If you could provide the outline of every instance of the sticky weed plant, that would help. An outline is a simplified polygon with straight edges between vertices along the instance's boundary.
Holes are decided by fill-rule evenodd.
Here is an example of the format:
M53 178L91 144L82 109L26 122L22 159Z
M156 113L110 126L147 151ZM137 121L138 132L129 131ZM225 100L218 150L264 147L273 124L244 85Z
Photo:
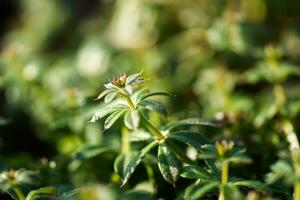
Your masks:
M244 180L230 176L229 171L230 164L235 163L247 163L250 159L244 155L245 150L238 148L234 148L234 143L230 141L217 141L214 146L203 134L189 130L191 126L199 125L210 126L217 126L216 124L204 121L196 118L179 120L175 122L161 126L157 126L151 121L149 113L156 112L163 116L167 116L167 110L160 102L153 100L153 96L173 96L166 92L152 92L142 87L137 87L146 81L141 72L129 76L123 75L112 79L112 81L104 85L105 89L95 100L100 100L104 99L104 103L99 110L95 113L90 121L95 122L100 119L105 118L104 123L104 128L109 129L116 122L121 119L127 131L122 131L122 150L115 160L114 165L114 170L122 179L122 186L126 185L132 175L139 164L144 161L147 169L146 156L153 156L153 149L157 148L157 153L155 161L161 174L165 181L175 186L176 182L181 175L184 178L197 180L194 184L186 188L185 192L177 198L182 199L199 199L207 195L212 196L216 195L215 189L219 189L219 200L238 199L240 196L239 188L245 186L245 187L262 189L262 182ZM198 158L204 160L206 164L205 167L196 165L179 146L179 142L195 149L198 154ZM132 151L130 140L139 141L137 135L140 129L146 132L146 136L141 137L141 141L149 142L140 151Z
M43 187L36 189L32 190L25 195L24 191L22 188L34 185L36 185L38 178L38 174L36 171L24 170L26 169L12 170L13 169L2 172L0 175L0 189L1 191L9 194L13 199L18 200L28 200L47 199L51 199L55 198L58 199L59 193L58 189L54 187Z

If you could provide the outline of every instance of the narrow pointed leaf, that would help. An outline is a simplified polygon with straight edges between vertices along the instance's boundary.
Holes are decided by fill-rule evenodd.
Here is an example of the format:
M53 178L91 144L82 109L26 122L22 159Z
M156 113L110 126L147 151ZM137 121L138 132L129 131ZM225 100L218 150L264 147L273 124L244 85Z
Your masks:
M193 179L210 180L213 178L212 175L207 172L207 170L196 165L189 165L191 166L187 166L182 169L181 176L185 178Z
M58 198L54 198L54 200L72 200L77 199L78 195L80 192L80 188L77 188L73 189L69 191L62 193Z
M232 185L241 187L242 186L255 189L259 191L265 191L265 186L259 181L243 180L241 181L237 181L232 183Z
M95 122L100 119L111 113L115 112L115 111L128 109L128 107L123 105L115 105L109 106L111 105L108 105L101 107L93 116L90 121L91 122Z
M117 96L117 92L110 92L112 93L108 93L105 97L104 101L105 103L109 103Z
M98 155L108 151L110 150L107 146L99 145L90 145L85 147L75 154L75 159L80 160L84 160L89 159L93 157L98 156Z
M206 138L199 133L188 131L175 131L177 132L172 132L168 134L167 133L167 138L170 139L176 140L185 144L191 146L196 149L198 150L202 148L202 145L207 144L208 142Z
M127 182L132 174L136 168L145 157L154 147L158 145L158 141L154 141L148 145L135 155L132 157L128 164L124 169L124 174L122 186L124 186Z
M114 91L111 90L105 90L99 94L97 98L95 98L95 100L99 100L108 94L109 93Z
M186 119L172 123L166 126L165 130L169 130L170 131L176 128L184 126L190 126L194 125L205 126L211 126L216 127L217 125L213 123L209 122L196 118L189 118L191 119Z
M127 164L129 163L125 161L131 160L128 158L130 157L123 154L119 154L121 155L118 155L114 162L114 170L120 177L124 177L125 166L129 165Z
M141 74L144 72L142 71L139 73L133 74L128 77L125 84L127 86L134 85L145 82L145 78L140 76L142 75Z
M223 200L238 200L243 199L242 194L241 196L241 192L240 192L238 187L229 183L228 184L222 185L221 184L221 188L223 191Z
M163 142L159 144L158 153L158 163L159 169L165 180L170 183L174 185L175 185L175 183L179 177L180 172L181 168L181 163L177 158L173 150L166 142Z
M130 130L134 130L138 128L140 120L140 118L138 110L132 110L128 111L125 115L124 122L127 128L132 129Z
M139 101L139 105L149 110L152 110L157 112L165 116L167 116L167 111L165 107L160 103L156 101L150 100L144 100L140 102Z
M57 197L57 196L59 193L58 189L54 187L42 187L44 188L40 188L36 190L31 191L28 195L27 194L26 200L35 200L42 199L53 198Z
M121 116L125 113L125 110L119 110L114 112L105 120L104 127L105 129L109 129Z
M193 200L197 200L202 198L203 197L208 193L219 186L220 183L217 181L210 181L212 182L208 182L202 183L204 182L199 182L193 185L188 187L185 192L185 199Z
M155 96L173 96L169 93L165 92L151 92L153 93L149 93L144 95L140 98L139 97L139 101L142 101L150 97Z

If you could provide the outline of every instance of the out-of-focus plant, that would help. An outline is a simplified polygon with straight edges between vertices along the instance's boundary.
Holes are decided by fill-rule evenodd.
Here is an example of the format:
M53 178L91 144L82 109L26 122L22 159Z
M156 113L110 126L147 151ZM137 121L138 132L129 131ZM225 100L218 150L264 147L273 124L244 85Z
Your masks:
M204 197L208 193L217 188L219 188L219 200L226 200L239 199L243 198L239 190L240 187L246 187L256 189L262 191L264 187L262 183L258 181L248 180L244 180L230 175L229 170L230 164L235 164L248 163L251 161L245 154L245 150L234 146L234 141L221 140L223 141L217 141L214 145L208 144L203 146L203 153L199 153L199 158L204 159L208 161L212 160L216 162L216 166L220 166L213 170L209 170L203 167L193 165L187 166L182 170L181 176L186 178L198 180L186 189L184 195L184 199L200 199Z
M23 169L15 170L17 171L10 169L12 170L3 171L0 175L0 187L1 191L10 194L11 197L16 200L29 200L46 199L50 199L58 196L59 193L57 188L52 187L43 187L38 189L32 190L25 196L24 192L21 187L23 187L36 184L38 176L37 172Z
M166 181L174 185L179 177L183 161L188 158L176 147L175 140L199 149L207 142L206 138L199 133L194 132L179 128L189 125L214 125L210 123L195 119L189 119L176 122L166 126L163 128L158 128L150 122L148 115L150 111L155 111L164 116L166 116L167 112L164 106L160 103L151 99L150 97L157 96L169 96L170 94L163 92L150 92L144 88L140 89L133 87L146 81L146 79L142 77L142 73L138 73L129 76L123 75L112 79L110 83L104 85L106 89L97 98L97 100L104 98L105 105L102 106L94 115L91 120L91 123L108 115L104 123L105 130L109 128L120 118L124 115L124 125L130 130L136 131L140 126L146 130L149 134L147 140L149 144L138 152L132 152L130 146L130 140L131 134L127 133L122 135L123 146L121 154L115 159L115 170L123 179L122 185L125 185L136 168L151 151L154 147L158 146L157 162L160 172Z

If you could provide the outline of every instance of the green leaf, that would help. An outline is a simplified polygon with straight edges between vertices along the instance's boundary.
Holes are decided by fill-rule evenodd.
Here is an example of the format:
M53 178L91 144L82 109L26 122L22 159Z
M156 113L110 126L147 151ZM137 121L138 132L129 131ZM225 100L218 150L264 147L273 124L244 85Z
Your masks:
M172 148L165 142L161 142L159 145L158 152L158 163L159 169L165 180L170 183L174 185L178 178L179 178L181 166L181 163L177 158Z
M229 183L226 184L222 185L221 184L221 189L223 193L223 200L238 200L243 199L243 198L237 186L233 185Z
M132 110L128 111L125 115L124 122L127 128L132 129L130 130L134 130L138 128L140 120L140 118L138 110Z
M271 166L271 172L269 172L266 176L266 182L270 184L274 183L279 180L282 179L286 185L292 185L297 179L296 175L295 177L294 175L294 171L292 165L286 161L282 160L279 160Z
M144 101L140 101L138 105L139 105L149 110L152 110L157 112L165 116L167 116L167 111L165 107L160 103L156 101L150 100L142 100Z
M98 156L98 155L108 151L111 149L106 146L100 145L90 145L85 147L75 154L75 159L80 160L84 160L89 159L93 157Z
M167 134L167 138L170 139L176 140L183 143L193 147L198 150L201 149L204 144L208 143L207 139L205 137L198 133L189 131L175 131L177 132L172 132Z
M56 200L76 200L78 197L78 193L80 193L80 188L75 188L77 189L73 189L66 192L64 192L57 198L53 198Z
M252 160L248 157L244 155L235 155L237 156L232 156L225 159L224 161L227 162L237 164L247 164L251 163Z
M194 118L189 118L191 119L186 119L172 123L166 126L165 130L169 130L170 131L176 128L183 126L190 126L194 125L207 126L211 126L216 127L217 125L213 123L204 121L200 119Z
M105 120L104 127L105 129L109 129L122 115L127 111L125 110L118 110L114 112Z
M109 103L117 96L117 92L110 92L112 93L108 93L105 97L104 101L105 103Z
M42 199L53 198L57 197L57 196L59 193L58 189L54 187L42 187L44 188L40 188L36 190L31 191L28 195L27 194L26 200L35 200Z
M17 184L21 185L25 184L29 185L33 185L37 183L40 177L39 178L39 173L38 171L26 170L22 168L23 169L20 169L16 171L16 176L15 174L16 178Z
M127 155L127 158L126 155L122 154L119 154L115 160L114 163L114 170L120 177L124 177L125 166L129 163L125 161L128 160L129 160Z
M262 189L264 188L264 187L263 183L262 183L259 181L243 180L241 181L230 182L232 183L232 185L236 186L240 186L238 187L242 186L255 189L259 191L266 191Z
M209 180L213 179L212 175L207 172L207 170L196 165L189 165L191 166L187 166L182 169L181 176L185 178L192 179L194 179Z
M210 182L197 182L197 183L190 186L185 190L185 199L193 200L197 200L202 198L203 197L209 192L214 189L218 187L220 183L217 181L212 181Z
M131 158L128 164L124 169L124 173L122 186L124 186L127 182L134 171L135 169L145 157L154 147L158 145L158 141L154 141L148 145L135 155Z
M108 94L109 93L114 91L112 90L105 90L99 94L97 98L95 98L95 100L99 100Z
M149 93L144 95L138 99L138 101L142 101L150 97L155 96L173 96L169 93L165 92L151 92L153 93Z
M109 114L119 110L123 110L130 109L127 106L123 105L113 105L111 106L107 105L102 107L93 115L93 116L91 120L89 121L92 122L96 122L97 120L102 118Z
M216 159L218 157L216 149L214 145L210 144L204 144L202 147L202 151L198 154L198 158L203 159Z
M125 84L127 86L132 86L137 84L144 83L146 81L144 77L141 76L143 72L142 70L140 73L133 74L129 76L128 77Z

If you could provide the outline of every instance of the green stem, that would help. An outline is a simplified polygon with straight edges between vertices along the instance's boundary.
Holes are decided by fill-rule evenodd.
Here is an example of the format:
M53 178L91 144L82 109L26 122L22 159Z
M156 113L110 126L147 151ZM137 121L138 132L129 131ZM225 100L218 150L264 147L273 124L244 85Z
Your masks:
M284 106L286 99L284 89L282 85L280 84L275 84L273 89L276 101L277 104L280 108Z
M131 109L134 109L136 106L128 95L124 95L125 98L127 102Z
M224 188L229 179L229 166L228 162L222 162L222 167L221 182L222 183L221 186L219 197L218 199L221 200L225 200L225 197Z
M156 183L155 185L154 172L151 166L147 164L145 166L149 181L154 189L156 185Z
M300 198L300 182L297 182L294 186L294 192L293 199L295 200L299 200Z
M140 113L141 121L144 127L151 133L155 136L157 140L161 140L165 138L158 129L147 120L142 113Z
M129 139L128 130L125 128L123 128L121 132L121 140L122 148L121 150L124 155L128 155L130 153L131 149L131 145Z
M151 133L159 140L161 140L165 138L158 129L147 120L142 113L140 113L141 121L141 122L146 129ZM129 95L123 95L123 96L126 100L131 109L135 109L136 107L136 106L133 102Z
M293 126L290 121L286 120L284 121L283 122L283 129L286 136L286 138L289 143L289 150L290 150L293 163L293 166L295 171L295 175L298 177L300 177L300 148L297 136L294 130ZM293 199L295 200L299 200L300 198L300 181L297 180L295 184L294 185L294 190Z
M225 184L226 183L228 182L229 176L229 167L228 162L223 162L222 167L222 173L221 182Z
M13 189L17 196L19 200L25 200L25 197L21 189L18 185L15 185L13 188Z

